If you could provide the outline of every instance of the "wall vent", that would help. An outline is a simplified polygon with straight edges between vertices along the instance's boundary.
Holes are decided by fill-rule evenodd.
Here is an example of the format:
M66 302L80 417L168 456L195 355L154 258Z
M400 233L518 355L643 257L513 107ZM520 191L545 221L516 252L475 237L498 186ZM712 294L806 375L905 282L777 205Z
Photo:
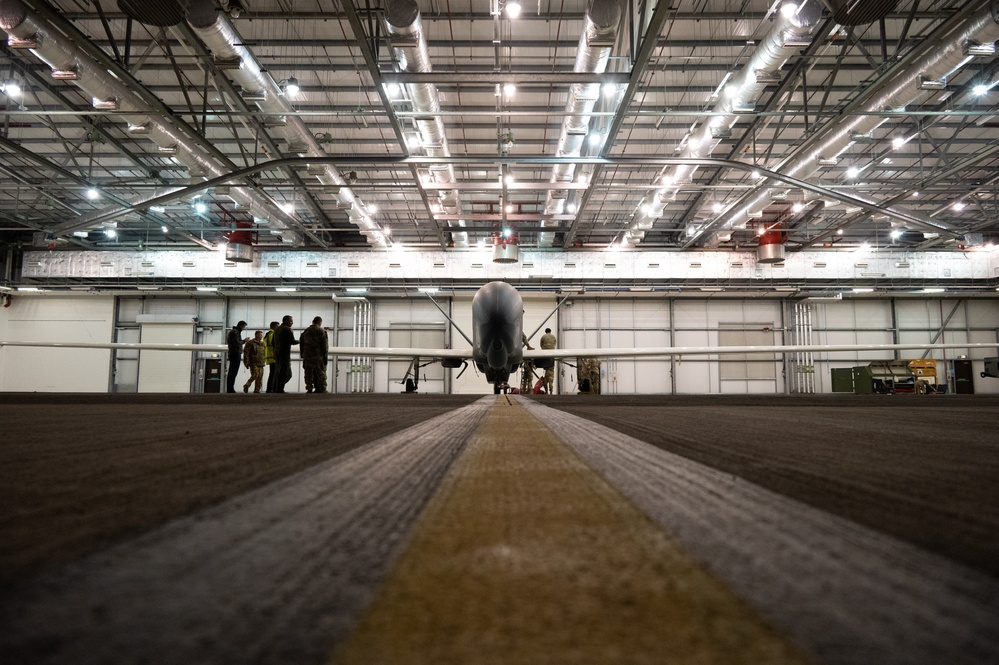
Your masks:
M823 262L813 262L813 268L823 268L827 267L827 263Z
M401 268L401 263L390 263L389 266L391 268Z
M191 268L195 267L195 263L192 261L183 261L182 266L187 268Z
M568 269L572 269L576 268L576 264L574 263L570 263L566 262L568 263L564 263L564 268Z
M658 263L649 263L648 266L649 269L658 269L660 268L660 264Z
M472 263L471 266L473 268L479 268L479 269L483 268L483 264L481 263Z
M109 261L101 261L100 264L101 267L113 267L113 262Z
M333 267L330 267L328 272L328 276L331 277L336 277L337 275L337 268Z
M236 267L237 264L234 262L229 262L227 261L222 265L226 268L232 268Z
M912 265L908 262L898 262L895 264L897 268L910 268L911 266Z
M615 263L605 263L604 266L605 269L615 269L617 268L617 264Z
M870 264L866 263L855 263L855 268L861 269L868 268Z
M350 268L359 268L359 261L348 261L347 267Z
M524 262L522 265L523 268L534 268L534 263L532 263Z
M150 261L143 261L141 262L140 263L141 267L150 268L154 267L154 263Z
M702 267L702 263L696 262L698 263L691 263L689 264L689 268L696 269L698 269Z
M734 262L730 263L730 268L743 268L744 264L741 262Z
M306 263L306 267L309 268L319 268L320 266L319 262L317 261L311 261Z
M277 268L281 265L279 261L268 261L267 263L267 267L270 268Z
M434 268L441 268L441 269L445 268L445 263L443 262L435 262L434 264Z

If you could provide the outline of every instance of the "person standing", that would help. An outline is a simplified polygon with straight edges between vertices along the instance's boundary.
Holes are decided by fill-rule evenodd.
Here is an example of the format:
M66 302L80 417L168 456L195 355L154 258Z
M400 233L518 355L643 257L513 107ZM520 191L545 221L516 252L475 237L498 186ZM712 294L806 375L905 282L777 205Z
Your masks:
M240 320L229 332L227 336L228 356L227 393L235 393L235 382L239 369L241 357L242 341L241 333L246 328L247 322Z
M263 331L257 330L253 338L247 338L244 344L243 353L243 360L244 364L250 371L251 375L243 387L243 392L247 393L251 384L255 382L254 393L260 393L262 383L263 369L265 362L265 350L263 342Z
M300 350L302 359L306 390L307 393L327 393L327 380L326 367L328 360L328 350L329 346L327 333L322 326L322 318L317 316L313 320L312 325L305 329L300 336Z
M299 344L291 327L294 323L292 315L284 315L281 324L274 331L275 370L276 375L272 393L284 393L286 384L292 379L291 360L291 346Z
M521 394L531 394L532 388L535 378L534 373L535 364L532 359L525 359L522 364L521 369L521 386L520 390ZM526 334L522 333L522 340L523 346L530 350L535 348L529 344Z
M275 375L276 375L275 368L274 333L279 324L277 321L271 321L268 332L264 336L263 341L265 352L265 365L269 368L266 385L265 392L270 393L274 391Z
M549 350L557 348L557 339L552 333L550 328L546 328L540 340L540 345L542 350ZM553 366L546 369L544 379L544 387L546 394L553 395L554 385L554 363Z

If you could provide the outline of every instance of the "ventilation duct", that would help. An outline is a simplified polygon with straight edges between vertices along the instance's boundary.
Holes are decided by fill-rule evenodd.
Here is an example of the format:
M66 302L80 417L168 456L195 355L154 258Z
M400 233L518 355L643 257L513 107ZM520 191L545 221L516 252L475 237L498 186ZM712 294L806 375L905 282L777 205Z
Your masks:
M253 238L254 232L250 230L252 226L251 222L239 221L236 224L236 229L227 233L228 243L226 247L225 257L228 261L245 263L252 262L254 254L253 249Z
M938 39L929 39L922 42L912 56L909 64L890 77L883 77L881 85L868 90L858 104L859 114L843 114L824 127L813 140L778 167L782 174L805 181L819 169L823 161L834 159L853 144L855 136L868 135L887 120L876 112L902 108L916 100L922 92L918 86L922 78L936 80L945 79L973 59L964 53L967 43L990 44L999 39L999 18L992 13L989 3L980 0L967 8L966 19ZM749 217L749 211L764 209L772 200L768 188L762 187L754 193L743 197L730 215L726 217L719 233L730 235L732 229L744 226ZM947 225L926 219L924 225L932 231L952 231ZM710 247L722 241L719 234L703 243ZM879 206L879 201L866 201Z
M414 0L387 0L385 8L385 21L387 30L396 59L402 71L424 73L432 71L427 41L423 29L418 6ZM406 87L413 109L417 113L416 122L425 152L429 157L449 157L450 153L440 112L439 92L433 83L408 83ZM443 212L450 215L462 215L461 199L457 190L440 190L437 194L437 202ZM453 165L448 164L446 168L430 170L430 175L436 184L451 184L457 181ZM468 234L464 231L452 231L452 238L455 248L468 248ZM465 226L465 220L458 220L458 226Z
M326 157L326 152L302 120L292 114L293 110L286 102L278 85L261 67L224 15L214 11L214 0L200 0L193 3L188 15L188 24L212 53L214 58L227 64L225 71L242 89L246 100L252 99L260 109L272 118L282 118L284 123L271 129L272 135L284 139L288 147L302 156L313 157ZM385 235L350 188L347 181L333 165L323 164L317 178L323 185L340 187L337 193L338 207L347 211L347 216L366 238L369 245L385 248L388 244ZM213 11L205 11L210 6Z
M779 78L779 71L789 58L799 51L802 43L811 41L810 33L821 17L821 7L817 0L807 0L803 5L786 4L781 7L769 32L761 41L745 66L729 81L724 81L717 92L719 100L711 111L715 114L688 135L679 157L692 159L709 157L725 135L731 135L731 129L738 119L737 109L755 106L767 84ZM674 200L681 185L690 182L698 167L693 165L670 167L660 174L659 180L664 186L658 189L650 196L649 211L658 217L667 201ZM624 236L624 243L634 245L644 240L646 222L639 219Z
M785 259L785 235L783 232L774 230L765 230L759 237L759 243L757 249L757 262L766 264L769 263L782 263Z
M618 34L618 29L623 11L623 0L593 0L584 18L583 30L578 43L574 71L578 73L604 73ZM600 85L596 83L576 83L571 86L556 150L556 157L579 157L584 141L589 131L590 116L599 97ZM553 167L550 183L562 185L573 181L575 164L558 164ZM566 197L557 196L550 190L547 196L544 209L545 215L559 215L564 212ZM552 247L554 235L551 231L543 231L538 234L538 247ZM542 220L541 225L545 226L546 222Z
M114 102L122 113L119 117L131 127L148 127L148 138L161 149L176 149L175 158L189 169L190 174L201 178L221 176L228 172L179 126L163 116L137 93L59 31L55 29L19 0L0 0L0 27L9 34L9 38L34 43L30 51L54 71L75 71L77 76L72 82L94 100L94 104ZM300 243L301 235L282 220L283 214L253 190L243 187L232 187L231 197L254 216L271 220L270 224L286 241ZM109 213L100 212L60 226L56 229L57 235L65 235L129 213L130 208Z

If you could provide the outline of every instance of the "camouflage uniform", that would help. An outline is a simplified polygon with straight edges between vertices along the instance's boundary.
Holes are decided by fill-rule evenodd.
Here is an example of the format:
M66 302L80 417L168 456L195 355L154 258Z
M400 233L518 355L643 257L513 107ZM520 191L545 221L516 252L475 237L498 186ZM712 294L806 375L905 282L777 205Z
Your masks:
M313 324L304 330L300 336L300 352L302 359L306 392L327 393L327 376L326 369L329 344L326 331L319 325Z
M554 335L547 331L541 338L540 343L541 349L545 350L549 350L557 348L557 341ZM545 392L550 395L554 393L554 366L545 370L544 383Z
M249 338L244 342L243 353L243 360L245 365L250 371L250 377L243 387L243 391L247 393L251 384L255 383L254 393L259 393L261 390L263 375L263 370L265 363L265 348L264 343L253 338Z
M525 360L522 365L521 370L521 386L520 390L521 394L531 394L533 391L533 383L535 379L534 370L534 362L531 360Z

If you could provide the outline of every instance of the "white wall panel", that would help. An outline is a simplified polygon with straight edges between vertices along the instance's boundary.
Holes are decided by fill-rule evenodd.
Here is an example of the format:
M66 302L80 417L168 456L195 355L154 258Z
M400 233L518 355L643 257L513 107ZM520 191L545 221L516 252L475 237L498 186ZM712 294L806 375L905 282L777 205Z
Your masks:
M12 341L43 341L50 342L69 341L107 343L112 341L114 310L114 299L110 297L29 297L15 295L9 308L0 308L0 337ZM110 349L72 349L13 347L2 347L0 351L0 391L49 392L108 392L110 372Z
M139 353L138 382L138 393L188 393L191 389L192 354L188 352L174 351L156 351L144 350ZM141 323L140 341L144 343L191 344L194 337L194 323Z

